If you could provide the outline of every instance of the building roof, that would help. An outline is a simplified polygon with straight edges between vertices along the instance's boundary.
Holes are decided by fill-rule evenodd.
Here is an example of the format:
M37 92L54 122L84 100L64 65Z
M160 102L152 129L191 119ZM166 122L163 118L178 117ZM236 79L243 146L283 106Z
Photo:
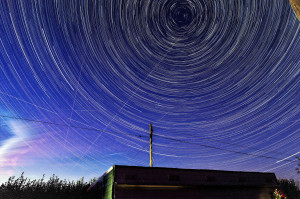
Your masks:
M113 165L107 172L101 176L93 186L98 183L101 183L105 177L108 173L113 172L113 178L114 183L118 185L135 186L139 185L148 186L162 186L160 185L169 186L237 186L243 186L268 187L272 187L277 186L277 182L276 177L274 173L251 172L237 171L211 170L197 169L166 168L164 167L147 167L133 166Z

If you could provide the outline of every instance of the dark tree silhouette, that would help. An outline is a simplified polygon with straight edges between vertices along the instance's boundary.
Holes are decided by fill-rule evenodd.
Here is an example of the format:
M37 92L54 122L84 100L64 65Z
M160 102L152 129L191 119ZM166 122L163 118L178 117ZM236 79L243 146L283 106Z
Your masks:
M285 194L288 199L298 199L300 198L299 183L294 181L293 179L288 180L286 179L279 179L278 181L279 185L279 189Z
M23 172L20 177L16 178L14 176L9 178L7 182L3 183L0 187L0 198L11 199L32 199L30 198L39 199L54 199L52 198L59 199L84 199L101 198L101 193L92 190L88 192L87 190L92 183L97 179L95 178L88 182L84 182L84 177L76 181L61 180L55 175L51 176L48 181L44 181L44 174L41 179L35 180L31 180L25 177Z
M298 168L296 168L298 175L300 173L300 169ZM300 159L299 157L296 157L299 161ZM300 166L300 164L297 165Z

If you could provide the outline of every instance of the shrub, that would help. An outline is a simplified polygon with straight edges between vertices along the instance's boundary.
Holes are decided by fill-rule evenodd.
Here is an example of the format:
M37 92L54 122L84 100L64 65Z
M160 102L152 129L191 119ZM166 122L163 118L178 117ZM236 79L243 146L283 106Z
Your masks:
M279 189L280 189L282 193L284 193L287 198L288 199L299 199L300 197L299 187L299 183L296 182L292 179L288 180L286 179L279 179L278 181L279 185Z
M100 197L99 193L95 190L90 190L92 191L87 192L88 187L94 182L95 182L96 178L95 178L88 182L84 182L83 176L80 180L74 181L67 181L66 179L62 180L53 174L46 183L44 179L45 175L40 179L36 180L31 180L25 177L23 172L20 177L16 178L15 176L10 177L7 182L3 183L0 187L0 198L5 198L9 199L11 198L16 199L20 198L25 199L37 199L41 198L46 199L50 198L73 199L98 198Z

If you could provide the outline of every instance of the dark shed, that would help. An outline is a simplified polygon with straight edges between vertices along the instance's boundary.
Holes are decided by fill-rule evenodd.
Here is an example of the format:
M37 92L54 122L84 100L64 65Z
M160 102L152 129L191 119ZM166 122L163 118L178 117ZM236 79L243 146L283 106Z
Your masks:
M96 189L101 193L103 199L141 199L159 199L161 198L165 199L169 198L176 199L221 199L219 198L226 199L271 199L274 189L278 186L275 174L273 173L245 172L210 170L181 169L173 168L149 167L125 166L120 166L116 165L112 167L95 182L89 189Z

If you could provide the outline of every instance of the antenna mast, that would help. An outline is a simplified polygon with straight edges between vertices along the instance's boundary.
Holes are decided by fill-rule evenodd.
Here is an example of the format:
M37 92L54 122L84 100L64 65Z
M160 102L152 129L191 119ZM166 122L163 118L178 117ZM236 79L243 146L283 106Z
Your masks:
M154 166L153 165L152 150L152 135L153 129L152 128L152 124L149 125L150 135L150 151L149 149L150 155L150 167Z

